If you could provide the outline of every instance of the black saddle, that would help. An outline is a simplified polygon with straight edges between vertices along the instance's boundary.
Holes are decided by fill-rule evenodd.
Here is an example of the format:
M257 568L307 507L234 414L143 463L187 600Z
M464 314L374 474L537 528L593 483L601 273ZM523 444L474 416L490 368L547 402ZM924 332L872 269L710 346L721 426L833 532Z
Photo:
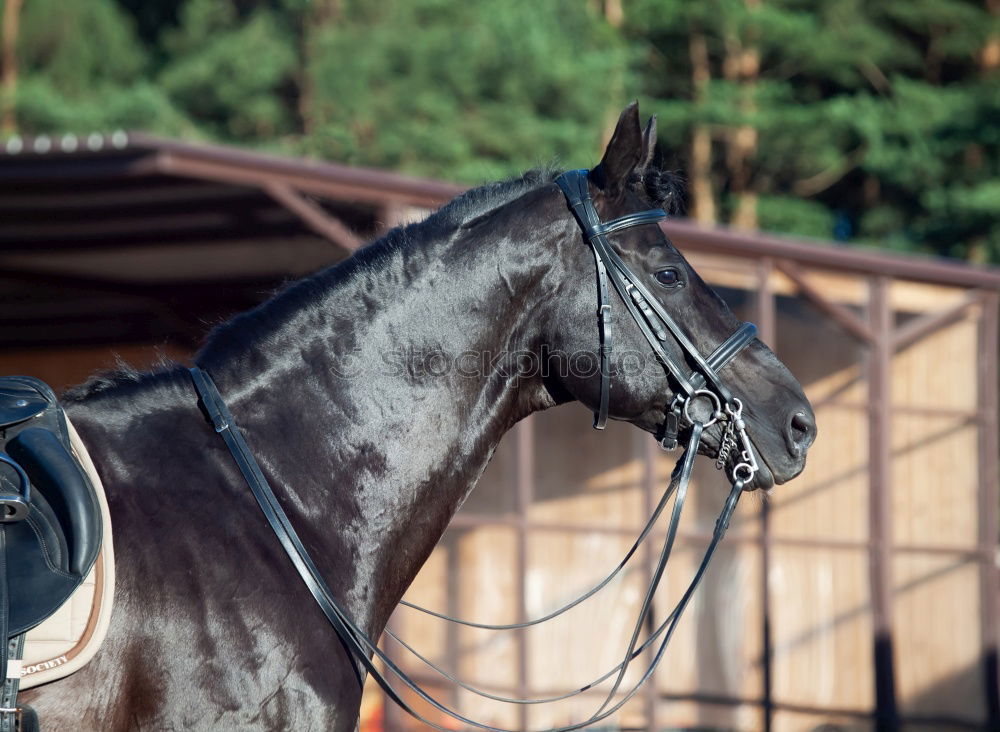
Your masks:
M50 387L37 379L25 376L0 377L0 635L10 648L11 640L37 625L55 612L81 583L95 562L102 540L102 522L97 495L85 472L72 454L65 417ZM7 653L3 655L1 679L6 677Z

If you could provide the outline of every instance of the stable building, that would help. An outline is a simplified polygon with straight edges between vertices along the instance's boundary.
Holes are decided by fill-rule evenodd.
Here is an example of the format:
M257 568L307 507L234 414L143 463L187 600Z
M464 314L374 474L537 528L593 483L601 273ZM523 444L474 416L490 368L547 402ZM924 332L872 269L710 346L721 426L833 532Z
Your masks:
M662 227L743 320L750 320L803 384L816 410L819 433L804 474L766 499L746 496L710 570L653 678L613 720L623 729L699 728L755 730L870 729L876 720L931 728L1000 729L998 549L998 332L1000 271L939 260L695 226L677 219ZM385 173L120 132L109 135L9 140L0 150L0 371L36 374L61 389L114 362L113 353L141 366L160 355L188 360L209 326L264 299L285 281L338 261L387 228L423 215L461 191L457 186ZM586 409L572 404L525 420L505 438L490 467L408 593L407 599L452 615L487 623L515 623L543 615L589 588L613 569L634 540L663 489L674 463L648 436L620 423L594 434ZM456 627L400 607L391 625L419 651L472 684L504 696L550 696L580 687L619 663L663 536L662 524L621 580L557 621L527 630L493 632ZM541 729L588 717L604 697L599 689L556 706L512 707L475 698L428 673L417 660L387 639L386 646L410 673L464 713L499 726ZM711 462L703 459L650 628L662 622L700 560L726 491ZM380 693L373 689L366 706L367 727L410 728L390 704L379 714Z

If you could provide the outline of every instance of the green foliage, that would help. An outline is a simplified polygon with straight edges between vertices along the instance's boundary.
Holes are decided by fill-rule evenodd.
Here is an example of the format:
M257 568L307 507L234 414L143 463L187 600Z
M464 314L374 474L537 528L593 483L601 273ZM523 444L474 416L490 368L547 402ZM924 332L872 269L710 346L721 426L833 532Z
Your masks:
M828 239L833 231L836 218L834 212L819 202L790 196L769 195L758 198L758 211L761 228L768 231L776 231L813 238Z
M634 0L626 7L627 34L641 51L638 72L660 118L666 140L677 148L697 127L710 130L716 146L711 176L724 214L735 209L729 189L732 174L725 153L736 126L750 126L756 133L756 146L748 165L760 225L765 229L827 237L845 216L858 242L1000 262L1000 200L995 183L1000 175L1000 83L996 70L984 71L978 54L990 38L1000 35L1000 20L979 0L887 0L875 4L861 0L709 0L699 3ZM694 32L706 39L711 76L702 100L695 99L689 43ZM727 78L726 65L734 48L754 47L760 62L750 84L745 77ZM691 167L682 151L680 167Z
M75 97L83 97L90 93L94 84L103 83L124 85L139 79L146 65L146 52L136 38L131 18L118 7L113 0L89 0L85 2L65 2L61 0L30 0L23 5L19 32L18 55L22 69L29 74L42 77L63 94Z
M472 183L555 161L576 166L595 164L602 139L625 102L639 96L644 111L658 113L661 141L672 165L691 170L690 143L696 130L708 132L713 142L708 177L722 224L737 210L741 195L755 202L758 224L769 230L1000 262L1000 79L996 68L986 69L980 51L1000 36L1000 18L981 0L623 0L624 24L613 24L604 16L605 0L378 0L85 0L26 0L18 39L19 75L14 106L19 133L85 132L119 127L229 142ZM696 87L691 42L703 38L710 79ZM735 134L750 132L753 141L742 158L733 156ZM743 189L734 188L736 167L742 166ZM749 66L733 62L750 48Z
M272 138L290 132L293 124L293 113L281 92L293 85L297 62L293 39L281 16L264 8L255 9L247 18L240 18L231 5L214 0L190 0L182 9L180 27L164 32L163 43L170 60L159 76L160 83L175 105L186 113L211 135L224 139L247 140Z
M145 77L147 69L147 51L137 39L131 18L111 0L94 0L84 3L66 3L55 0L33 0L24 4L20 21L18 52L20 72L16 105L19 130L24 133L88 132L97 129L150 127L174 134L181 134L192 129L174 109L164 94Z
M315 53L306 71L314 92L308 110L315 131L302 145L307 152L359 164L377 165L470 182L510 174L555 156L568 161L594 155L608 106L601 99L622 99L627 78L627 57L622 41L583 4L569 0L541 3L524 0L484 0L472 4L442 0L400 0L381 3L344 3L339 20L319 33Z
M84 133L96 130L131 129L153 129L160 133L179 136L194 136L198 131L185 116L176 109L158 88L143 80L122 88L107 84L95 85L90 94L77 99L66 96L47 80L36 75L22 80L18 92L18 117L22 131L33 134L45 132L54 133L67 132Z

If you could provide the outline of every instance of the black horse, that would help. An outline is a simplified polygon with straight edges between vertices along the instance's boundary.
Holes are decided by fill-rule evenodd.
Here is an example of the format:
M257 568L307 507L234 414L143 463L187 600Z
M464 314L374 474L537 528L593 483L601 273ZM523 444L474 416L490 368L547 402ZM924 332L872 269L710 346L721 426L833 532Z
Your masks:
M530 413L575 400L597 410L601 375L580 365L580 353L594 363L598 342L594 259L550 171L470 190L421 223L395 230L342 263L299 281L266 303L214 330L195 360L218 385L284 508L345 610L375 638L458 508L477 481L505 432ZM95 379L67 396L67 407L104 480L114 523L117 566L116 605L109 634L100 653L80 673L22 694L49 730L199 729L352 730L357 722L361 692L355 667L289 564L222 441L202 414L187 369L176 366ZM815 433L810 405L795 379L768 348L756 340L725 367L725 377L741 400L761 464L754 487L767 488L799 474ZM738 321L653 224L616 234L615 248L706 354L733 333ZM637 105L626 108L600 165L590 174L591 194L604 220L653 206L673 208L678 191L675 179L652 165L655 128L640 129ZM657 434L675 389L662 368L618 368L612 379L610 416ZM518 354L542 368L480 368L434 367L425 354ZM621 315L615 321L616 353L650 353L635 322ZM710 429L700 449L714 455L721 437Z

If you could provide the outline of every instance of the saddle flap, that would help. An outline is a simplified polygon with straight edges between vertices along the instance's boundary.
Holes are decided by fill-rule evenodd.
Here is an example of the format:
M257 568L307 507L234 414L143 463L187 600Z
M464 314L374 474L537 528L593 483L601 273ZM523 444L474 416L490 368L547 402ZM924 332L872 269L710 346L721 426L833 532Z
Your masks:
M31 514L27 520L14 524L8 524L3 527L0 543L6 558L5 577L9 599L8 616L8 634L12 636L24 632L47 618L61 606L82 580L64 570L65 543L57 522L52 521L52 514L37 503L31 505Z
M21 431L6 444L7 452L24 468L36 490L46 498L63 530L69 550L68 568L71 573L82 577L90 568L100 548L101 538L100 510L95 492L77 462L53 433L45 429L30 427Z

